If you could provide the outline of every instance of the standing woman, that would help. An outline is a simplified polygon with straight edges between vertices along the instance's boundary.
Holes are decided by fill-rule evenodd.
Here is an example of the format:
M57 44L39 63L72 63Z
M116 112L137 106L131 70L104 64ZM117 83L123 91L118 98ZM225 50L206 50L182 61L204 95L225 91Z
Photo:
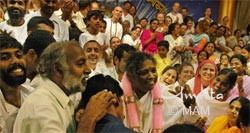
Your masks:
M206 8L204 15L204 17L199 18L198 22L202 20L206 20L209 24L212 22L213 22L212 17L212 9L208 7L209 8Z
M204 60L204 61L200 63L198 67L194 78L191 79L185 84L189 85L193 93L193 94L197 95L204 89L210 86L211 88L214 79L217 74L218 73L216 64L213 61L209 60Z
M150 21L150 25L149 29L147 29L143 31L140 39L141 39L142 46L142 50L147 53L151 55L153 55L157 53L158 51L157 47L157 43L162 40L163 40L163 34L160 32L156 31L157 27L158 29L159 21L157 19L153 19Z

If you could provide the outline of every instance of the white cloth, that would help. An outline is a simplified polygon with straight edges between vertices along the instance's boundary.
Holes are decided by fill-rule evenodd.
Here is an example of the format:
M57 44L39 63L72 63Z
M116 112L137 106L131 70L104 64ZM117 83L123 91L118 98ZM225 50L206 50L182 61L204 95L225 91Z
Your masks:
M164 101L162 106L163 106L163 131L172 125L173 125L177 123L193 123L193 119L192 118L196 117L196 115L192 116L191 117L184 114L183 116L183 112L185 107L181 99L167 92L166 91L162 97ZM140 126L142 129L144 133L147 133L152 132L153 124L152 125L153 119L153 99L151 91L147 92L142 98L138 99L135 95L136 101L136 103L138 111L139 112L141 113L138 115L140 119ZM124 105L125 123L127 126L128 124L128 118L126 110L127 110L125 106ZM161 86L160 86L161 88L163 87Z
M16 118L19 108L17 108L17 107L13 105L8 103L5 99L1 90L0 88L0 126L3 130L4 133L13 132L13 126L16 119ZM26 98L31 92L30 90L23 87L21 87L21 103L23 103Z
M119 76L117 72L116 71L115 66L111 67L108 67L107 70L102 74L107 75L111 76L113 79L114 79L120 83L119 78Z
M94 40L98 42L101 46L105 44L105 41L106 37L104 33L99 32L97 35L93 35L91 34L87 31L83 33L82 33L79 38L79 42L82 48L84 48L85 43L91 40Z
M203 116L206 116L208 119L205 125L208 126L210 125L215 118L220 116L227 115L227 110L229 106L229 103L231 99L227 99L226 101L219 101L214 98L209 94L210 89L208 86L207 88L200 92L197 97L196 100L197 105L199 109L199 113Z
M111 19L105 19L105 20L107 23L106 32L105 30L106 38L106 43L109 47L110 43L110 40L111 38L116 36L117 37L121 39L122 39L123 32L123 28L121 24L119 22L115 23L112 22Z
M127 35L124 35L122 39L122 43L126 43L129 44L129 45L134 47L135 46L139 43L141 43L140 38L138 38L135 40L132 39L131 35L125 34ZM142 45L140 45L139 50L142 50Z
M169 52L167 53L171 53L171 52L175 46L184 46L184 44L183 37L181 36L177 37L177 39L174 39L172 35L171 34L167 34L169 35L164 36L164 40L168 41L169 43Z
M53 22L54 26L54 37L57 42L61 41L65 41L69 40L69 29L68 25L64 21L54 14L52 14L52 15L49 19ZM33 13L29 14L26 16L26 20L29 20L33 17L38 16L42 16L40 10L39 8L39 10Z
M183 19L181 14L179 13L175 14L175 15L171 12L166 15L167 16L168 16L172 18L172 23L174 23L177 19L178 16L178 23L181 24L183 23Z
M68 96L53 82L47 78L43 78L43 79L36 90L29 96L27 98L20 109L15 122L14 127L14 132L32 133L35 132L66 132L71 120L72 120L72 116L74 112L74 107Z
M129 13L125 16L123 12L122 17L122 22L125 22L123 21L128 20L130 23L130 32L131 30L134 26L134 22L133 18Z
M198 22L205 19L205 17L202 17L198 19ZM211 20L212 23L213 21L213 19L209 19Z
M193 93L194 89L194 83L195 77L194 77L192 78L186 82L187 86L188 84ZM201 90L203 90L203 86L201 86Z
M7 32L7 33L11 33L10 36L14 38L18 41L23 45L28 35L27 34L27 22L29 21L25 20L24 24L20 26L12 26L8 24L7 25L7 21L1 22L0 25L0 29Z

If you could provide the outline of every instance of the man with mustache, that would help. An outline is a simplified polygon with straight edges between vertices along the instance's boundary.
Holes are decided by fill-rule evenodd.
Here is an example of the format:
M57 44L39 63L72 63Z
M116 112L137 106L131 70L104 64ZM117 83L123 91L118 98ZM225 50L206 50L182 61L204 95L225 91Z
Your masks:
M11 36L16 39L17 39L22 45L27 37L27 21L25 21L24 16L25 16L26 6L28 0L7 0L7 9L9 17L9 19L1 23L0 24L0 29L3 31L7 31L5 32L10 33Z
M42 16L50 19L54 24L54 37L56 41L64 41L69 40L69 28L66 23L66 22L61 19L54 14L54 10L55 12L58 8L59 2L59 0L39 0L41 8L37 11L28 15L27 15L26 19L28 20L35 16Z
M69 96L74 94L77 92L81 92L85 91L86 83L90 70L87 65L85 56L82 49L79 44L75 41L67 41L65 42L59 42L50 44L43 52L40 58L38 67L38 71L42 78L42 79L34 92L27 98L19 111L14 127L14 132L32 133L37 132L46 133L51 132L55 133L68 132L76 132L76 130L79 132L93 132L96 122L100 120L107 112L108 107L115 102L116 102L115 97L112 93L108 93L107 91L102 91L91 98L89 102L81 116L77 130L75 125L74 116L74 103L70 100Z
M7 132L12 132L14 122L18 111L25 98L30 92L29 90L21 86L21 84L25 82L26 78L26 65L25 61L23 57L22 49L22 45L15 39L11 37L4 35L0 35L0 89L0 131Z

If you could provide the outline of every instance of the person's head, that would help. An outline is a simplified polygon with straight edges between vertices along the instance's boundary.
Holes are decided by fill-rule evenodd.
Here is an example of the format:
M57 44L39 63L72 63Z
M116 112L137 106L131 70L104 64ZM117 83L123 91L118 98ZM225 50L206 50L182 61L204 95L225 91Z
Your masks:
M227 115L229 123L229 124L233 124L229 126L236 126L236 124L239 114L239 112L242 106L246 105L244 104L249 104L250 102L247 98L243 97L237 97L233 99L232 99L229 104L229 107L227 111Z
M107 22L103 19L101 23L100 22L100 27L99 28L100 32L105 33L106 32Z
M39 16L34 16L36 17L32 17L29 21L27 25L27 32L29 35L32 31L37 30L44 30L49 32L49 35L50 33L53 37L54 33L54 26L53 22L49 19L45 17Z
M87 64L90 66L96 66L96 65L100 59L102 55L101 48L100 44L96 41L95 40L91 40L87 42L86 42L83 48L84 53L86 58ZM96 67L92 68L93 69Z
M199 21L196 27L196 32L199 34L206 33L208 31L209 27L209 23L205 20L200 20L202 21Z
M168 66L164 68L160 77L160 82L167 86L169 85L173 85L177 80L178 74L175 68L171 66Z
M204 50L202 50L198 52L197 56L198 64L199 64L203 61L208 59L209 58L209 54Z
M160 24L164 24L165 16L163 13L157 13L156 18L158 19L159 23Z
M180 26L180 35L183 36L184 36L188 28L186 24L184 23L183 22Z
M250 114L249 116L250 112L250 103L246 103L248 104L243 105L240 110L238 116L237 123L237 127L240 128L243 133L249 133L250 131Z
M213 92L218 95L218 94L222 94L223 96L227 96L232 88L235 86L235 83L237 79L237 75L232 69L228 68L223 68L225 69L222 69L214 79L213 83L213 87L212 88Z
M142 29L146 29L146 28L148 24L148 19L144 17L145 18L141 18L139 22L142 28Z
M170 16L166 16L165 19L165 23L168 27L173 21L172 18Z
M161 40L163 41L161 41L157 44L158 48L158 53L161 58L165 58L166 57L169 50L169 42L167 41Z
M215 77L216 74L217 76L217 67L215 63L213 61L209 60L205 60L203 61L202 61L199 65L197 69L196 74L195 76L198 77L196 76L200 77L201 81L208 82L212 82Z
M177 23L173 23L169 25L169 29L168 34L171 34L175 36L179 36L180 34L180 25Z
M234 55L235 54L241 54L242 47L239 45L235 45L233 48Z
M192 65L192 64L187 63L183 63L180 68L179 74L178 77L178 81L182 83L185 83L194 76L194 69Z
M172 10L174 13L178 13L180 8L180 3L178 2L174 2L172 6Z
M89 11L90 9L90 2L86 0L80 0L79 3L79 9L80 11L85 10Z
M100 8L99 9L104 16L106 11L106 6L104 5L100 5Z
M244 49L241 49L241 54L248 60L250 57L250 45L247 45L242 48Z
M59 0L40 0L41 12L46 16L44 17L49 17L47 18L51 17L51 15L55 12L53 11L57 10L57 6L59 5Z
M125 20L122 22L123 32L128 33L129 33L131 24L130 23L128 20Z
M35 30L28 36L24 44L23 49L24 58L25 58L27 65L27 76L31 81L36 74L37 74L37 70L36 70L39 60L40 57L44 49L50 44L57 41L46 31L42 30Z
M133 88L135 92L141 92L145 93L153 89L154 86L157 81L156 62L154 58L150 55L146 53L139 52L135 52L137 53L134 53L128 58L126 62L126 66L127 76L130 81Z
M92 10L99 10L99 5L98 1L92 1L90 4L91 11Z
M216 31L218 27L218 23L214 22L213 21L210 25L209 30L209 34L215 36L216 35Z
M85 19L87 27L92 28L90 29L94 29L98 31L99 31L100 23L102 22L103 18L103 16L99 10L92 10L90 11L89 11L86 18Z
M186 7L182 7L181 9L181 13L183 17L186 17L188 13L188 8Z
M121 44L115 49L114 54L114 63L117 73L122 73L122 75L125 71L126 60L127 60L132 53L136 51L136 49L134 47L127 44Z
M150 22L150 28L148 28L152 31L155 31L158 27L159 23L158 19L152 19Z
M226 26L227 25L229 21L229 17L227 16L225 16L225 18L224 16L222 20L223 24L224 25Z
M194 24L193 18L190 16L186 16L184 19L184 22L188 27L189 30L192 26L193 28L193 22Z
M140 37L141 29L140 27L136 26L132 28L131 32L131 36L135 36L133 37L138 38Z
M234 36L238 38L242 37L241 36L241 30L240 29L236 29L234 32Z
M26 63L23 57L22 46L17 40L9 36L5 35L0 35L0 79L0 87L4 87L3 84L6 85L14 87L16 87L20 85L25 82L26 78Z
M84 91L86 86L87 79L90 72L90 70L87 65L84 53L78 42L74 41L67 41L63 42L56 42L51 44L45 49L41 55L38 67L38 71L41 76L44 77L48 78L54 82L64 91L66 95L69 95L80 91Z
M243 47L245 46L245 42L241 39L238 40L238 46L239 44L242 48Z
M212 42L207 42L204 47L204 49L209 55L209 56L213 55L213 54L215 50L215 44Z
M110 47L112 50L113 51L121 44L121 40L117 37L111 37L110 42Z
M124 11L125 9L128 13L129 12L132 5L133 4L129 1L125 1L124 4Z
M233 55L230 59L230 68L235 71L235 73L239 76L240 76L244 75L246 67L247 67L247 61L246 59L243 55L239 54L235 54L237 55Z
M188 132L193 133L191 132L195 133L193 132L198 133L204 133L204 131L203 131L199 128L191 124L176 124L172 126L171 126L164 131L163 133L182 133L180 132L184 133L184 132L186 133Z
M85 92L82 93L82 106L80 103L81 108L83 108L85 109L91 97L95 95L99 92L103 91L105 89L111 92L117 96L117 103L112 104L107 110L108 110L107 114L111 114L123 121L124 117L123 110L123 103L122 99L123 91L118 82L114 79L108 75L107 76L101 75L103 74L98 74L88 79L86 88Z
M211 7L210 9L209 7L205 9L204 17L205 16L206 17L207 16L211 18L212 16L212 12Z
M136 15L136 13L137 11L135 6L133 5L132 5L129 11L130 14L132 15Z
M112 14L112 18L114 18L118 20L121 18L123 12L122 8L123 7L117 6L113 9Z
M229 59L230 57L226 54L221 54L220 59L220 64L224 65L228 65L229 63Z
M28 0L7 0L7 11L10 18L10 20L20 20L24 18L26 12L26 8Z
M216 31L217 37L219 37L224 36L226 32L226 30L225 26L221 26L223 25L219 26L217 29L217 33Z

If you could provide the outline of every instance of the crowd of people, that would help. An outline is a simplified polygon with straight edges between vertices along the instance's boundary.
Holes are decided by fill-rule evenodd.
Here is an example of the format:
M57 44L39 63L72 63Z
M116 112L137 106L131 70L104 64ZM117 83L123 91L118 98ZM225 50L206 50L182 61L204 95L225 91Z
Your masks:
M242 34L242 29L236 29L232 35L231 29L228 25L229 18L225 16L221 25L211 18L212 8L206 8L203 16L196 22L188 13L188 8L182 7L180 2L174 2L171 11L167 14L159 13L151 21L144 17L139 19L136 13L136 7L129 1L125 1L122 6L115 6L111 12L111 16L107 15L106 5L100 5L97 1L77 0L0 0L0 133L16 132L14 133L55 132L142 132L146 133L177 132L239 133L243 132L250 133L250 28L250 23L246 29L246 35Z

